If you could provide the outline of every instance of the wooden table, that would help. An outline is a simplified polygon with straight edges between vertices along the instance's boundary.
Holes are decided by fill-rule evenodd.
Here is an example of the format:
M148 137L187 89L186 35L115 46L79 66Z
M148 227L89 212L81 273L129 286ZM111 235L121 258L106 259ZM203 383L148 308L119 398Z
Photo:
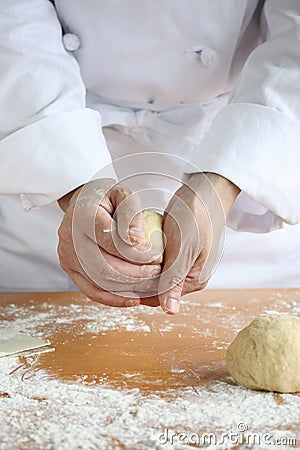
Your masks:
M4 378L0 384L0 421L5 424L0 431L0 449L100 449L195 448L194 442L190 442L192 433L215 433L219 440L213 448L245 448L245 443L228 442L221 446L220 434L234 430L247 434L272 432L275 437L281 439L296 438L300 424L300 395L286 395L254 392L240 387L229 377L224 360L226 349L238 331L259 314L281 312L300 315L300 290L279 289L275 290L242 290L206 291L188 295L183 300L179 316L167 316L158 308L143 307L124 309L109 308L92 302L79 293L0 293L1 326L12 327L29 334L50 339L54 351L7 358L0 368ZM179 432L188 435L190 446L180 444ZM164 431L177 433L176 437L164 443ZM298 448L292 440L284 447L282 439L278 448ZM259 448L277 448L269 445L260 443ZM90 424L91 414L98 416ZM121 397L114 407L115 396ZM250 410L257 407L257 415ZM244 424L245 430L237 428Z

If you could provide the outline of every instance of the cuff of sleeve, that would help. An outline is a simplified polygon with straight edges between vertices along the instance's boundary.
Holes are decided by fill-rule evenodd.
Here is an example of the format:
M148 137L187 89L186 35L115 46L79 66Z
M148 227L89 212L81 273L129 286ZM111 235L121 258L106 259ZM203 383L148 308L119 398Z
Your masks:
M98 112L88 109L84 109L64 113L46 118L17 131L0 142L0 152L2 159L0 167L0 192L4 194L21 194L21 200L26 210L47 205L55 201L74 189L90 180L98 172L103 168L103 177L115 178L110 156L101 129L101 117Z
M300 222L300 209L299 205L300 187L297 171L300 161L300 139L299 126L296 122L280 112L265 106L248 104L230 104L223 108L215 118L210 129L197 149L193 154L190 162L203 172L213 172L221 175L230 180L252 199L289 224L295 224ZM187 174L192 172L188 169Z

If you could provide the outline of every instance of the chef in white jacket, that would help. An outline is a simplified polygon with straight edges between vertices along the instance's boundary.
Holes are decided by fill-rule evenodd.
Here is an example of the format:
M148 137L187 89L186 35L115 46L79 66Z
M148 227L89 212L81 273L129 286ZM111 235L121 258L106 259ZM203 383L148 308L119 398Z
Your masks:
M83 213L88 215L89 202L95 208L95 193L110 188L116 176L121 182L103 201L111 222L117 205L128 196L131 210L138 210L134 191L152 193L158 204L145 205L162 211L170 200L168 210L178 216L183 233L192 231L183 219L195 207L195 222L201 235L209 228L220 238L225 213L227 223L225 252L209 283L210 288L299 286L300 188L298 173L300 165L300 0L204 0L196 1L164 0L158 3L153 1L81 0L9 0L0 3L0 155L0 290L74 290L74 283L90 297L103 303L118 305L117 296L99 288L97 260L86 271L78 259L72 238L72 223L79 232L86 233L74 209L82 185L87 185ZM199 281L200 270L211 251L185 237L177 266L179 273L171 279L181 286L162 293L159 299L165 311L178 312L180 293L203 288L209 275ZM142 265L140 259L129 274L130 265L114 249L112 266L126 265L125 275L139 277L140 267L151 277L159 272L159 260ZM177 259L167 242L177 242L178 231L171 217L164 228L167 238L165 269ZM106 245L110 245L102 210L98 231ZM120 306L136 304L141 300L128 294ZM69 277L60 269L56 249L58 227L60 231L59 253L62 265ZM181 177L187 183L171 198ZM91 254L98 246L89 235L88 248L92 241ZM131 227L138 233L140 214ZM127 233L119 228L121 245ZM128 255L136 252L128 241ZM207 242L212 242L212 235L206 235ZM158 189L166 195L156 196Z

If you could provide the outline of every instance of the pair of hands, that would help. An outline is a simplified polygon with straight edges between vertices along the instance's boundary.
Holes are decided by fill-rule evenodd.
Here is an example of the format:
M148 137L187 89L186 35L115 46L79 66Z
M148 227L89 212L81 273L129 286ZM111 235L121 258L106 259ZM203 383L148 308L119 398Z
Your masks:
M179 311L181 295L203 289L207 284L217 256L220 239L228 211L239 192L238 188L225 178L213 173L205 174L198 173L190 176L185 184L175 193L166 210L163 227L166 243L164 256L143 243L144 234L142 209L138 195L108 179L101 179L90 182L61 199L59 203L65 214L58 233L59 239L58 252L61 266L83 293L93 300L109 306L127 307L142 304L153 306L160 305L165 312L175 314Z

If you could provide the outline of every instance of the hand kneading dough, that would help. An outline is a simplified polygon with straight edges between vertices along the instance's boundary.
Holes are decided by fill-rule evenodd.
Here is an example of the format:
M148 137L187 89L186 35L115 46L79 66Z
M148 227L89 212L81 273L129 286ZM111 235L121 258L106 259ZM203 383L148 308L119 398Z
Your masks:
M162 229L163 219L162 215L152 210L143 210L144 222L144 244L151 244L153 248L160 252L164 252L164 241Z
M295 316L282 314L261 316L257 318L248 326L242 330L228 348L226 358L228 368L231 375L239 384L252 389L291 393L300 391L300 318Z

